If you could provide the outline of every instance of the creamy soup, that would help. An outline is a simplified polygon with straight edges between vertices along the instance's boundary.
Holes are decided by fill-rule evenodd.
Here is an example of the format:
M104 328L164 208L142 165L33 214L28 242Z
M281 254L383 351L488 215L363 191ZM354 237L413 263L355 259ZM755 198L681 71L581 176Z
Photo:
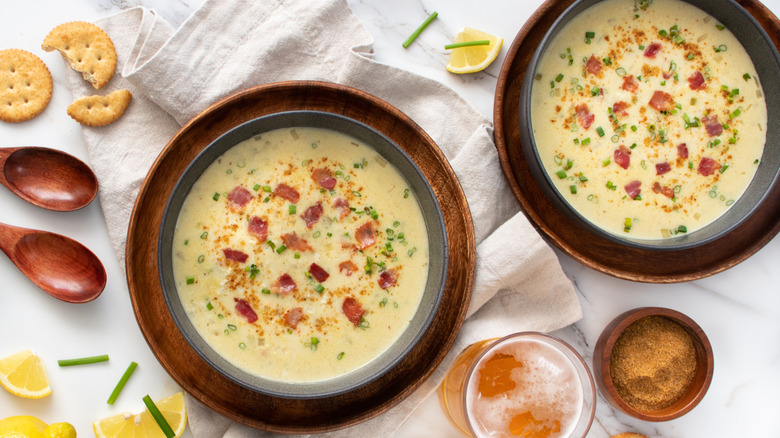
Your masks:
M428 274L428 242L426 228L417 200L401 174L370 147L341 133L315 128L298 127L271 131L237 144L215 161L195 183L183 204L174 235L173 269L179 296L193 325L214 350L236 366L252 374L279 381L304 382L324 380L350 372L373 360L391 345L407 327L421 301Z
M557 189L570 205L591 223L615 235L641 239L660 239L695 231L717 219L742 195L756 172L766 139L767 111L758 76L748 54L729 30L698 8L676 0L607 0L591 7L568 23L547 49L536 72L532 89L532 124L539 155Z

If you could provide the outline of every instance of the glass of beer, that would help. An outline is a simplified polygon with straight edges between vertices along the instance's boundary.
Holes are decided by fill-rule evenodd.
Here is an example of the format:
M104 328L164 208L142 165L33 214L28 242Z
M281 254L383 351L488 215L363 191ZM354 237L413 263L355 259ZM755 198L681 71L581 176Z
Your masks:
M554 337L539 332L520 332L498 339L490 339L475 343L465 349L458 357L439 388L438 393L442 408L454 426L469 437L582 438L586 436L595 414L596 394L593 378L581 356L568 344Z

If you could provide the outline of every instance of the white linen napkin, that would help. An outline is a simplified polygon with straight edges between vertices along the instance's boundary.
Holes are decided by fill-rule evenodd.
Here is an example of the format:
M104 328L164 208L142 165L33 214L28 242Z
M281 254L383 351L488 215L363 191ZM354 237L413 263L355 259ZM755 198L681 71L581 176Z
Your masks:
M323 80L355 87L385 100L407 114L431 136L450 161L466 194L475 226L477 261L475 284L467 318L453 348L429 380L399 405L371 420L329 435L343 437L392 436L424 398L434 390L458 353L471 342L526 330L551 331L568 325L581 318L581 310L571 282L566 278L552 249L540 237L520 211L501 171L490 122L450 89L437 82L371 60L372 40L344 0L265 0L208 0L176 31L153 11L138 6L96 22L111 36L118 53L117 74L105 88L97 92L74 71L68 76L75 98L126 88L133 92L133 101L121 119L103 128L83 128L90 161L100 182L100 201L114 248L122 266L129 218L138 190L155 158L180 126L211 104L235 92L252 86L284 80ZM190 397L188 403L190 426L195 438L267 436L266 434L228 420Z

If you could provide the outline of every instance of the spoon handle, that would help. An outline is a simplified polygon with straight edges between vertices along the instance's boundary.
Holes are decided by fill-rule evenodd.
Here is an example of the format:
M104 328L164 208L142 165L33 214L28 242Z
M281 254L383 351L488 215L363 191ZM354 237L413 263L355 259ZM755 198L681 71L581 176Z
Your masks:
M2 223L0 223L0 248L7 256L13 260L13 250L16 242L25 235L27 231L23 228L18 227Z

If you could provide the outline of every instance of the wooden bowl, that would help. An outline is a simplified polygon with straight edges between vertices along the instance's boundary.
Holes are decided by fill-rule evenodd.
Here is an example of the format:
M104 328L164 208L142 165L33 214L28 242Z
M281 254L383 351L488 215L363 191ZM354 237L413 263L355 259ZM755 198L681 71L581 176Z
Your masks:
M464 319L473 284L476 250L473 226L465 196L447 160L432 140L419 126L393 106L369 94L341 85L308 81L292 81L265 85L242 91L211 106L185 125L172 139L154 163L141 188L131 217L126 248L126 269L131 300L138 324L151 349L161 364L176 382L194 398L226 417L257 429L281 433L313 433L337 430L377 416L402 401L428 378L448 352ZM380 377L357 388L338 395L313 399L288 399L254 391L226 377L215 369L195 351L178 328L166 304L160 280L160 265L156 237L160 230L165 206L182 174L203 149L223 134L242 124L266 115L299 110L332 112L366 124L389 138L409 155L429 182L440 205L448 243L446 280L440 303L428 327L407 355Z
M521 93L534 53L555 21L573 4L575 0L547 0L529 19L520 31L509 48L498 79L494 104L495 139L502 168L512 190L526 215L542 236L564 253L590 268L623 279L652 283L669 283L695 280L721 272L745 260L769 242L780 230L780 183L776 180L769 187L763 200L739 226L713 239L692 247L682 247L675 249L654 249L630 245L605 237L559 206L544 188L545 181L537 181L532 171L533 159L523 152L524 142L519 114L522 103ZM775 48L780 44L780 20L757 0L739 0L739 4L766 32Z
M675 419L689 412L701 401L708 389L713 375L714 363L712 347L704 331L689 317L677 311L671 309L655 307L647 307L630 310L620 315L607 325L601 334L594 349L593 358L594 377L601 393L611 405L627 415L646 421L660 422ZM692 339L695 351L696 363L696 369L692 381L680 398L669 406L663 409L651 411L638 410L627 403L619 394L613 382L611 371L611 355L616 342L625 329L635 322L647 316L660 316L665 317L679 324L688 334Z

